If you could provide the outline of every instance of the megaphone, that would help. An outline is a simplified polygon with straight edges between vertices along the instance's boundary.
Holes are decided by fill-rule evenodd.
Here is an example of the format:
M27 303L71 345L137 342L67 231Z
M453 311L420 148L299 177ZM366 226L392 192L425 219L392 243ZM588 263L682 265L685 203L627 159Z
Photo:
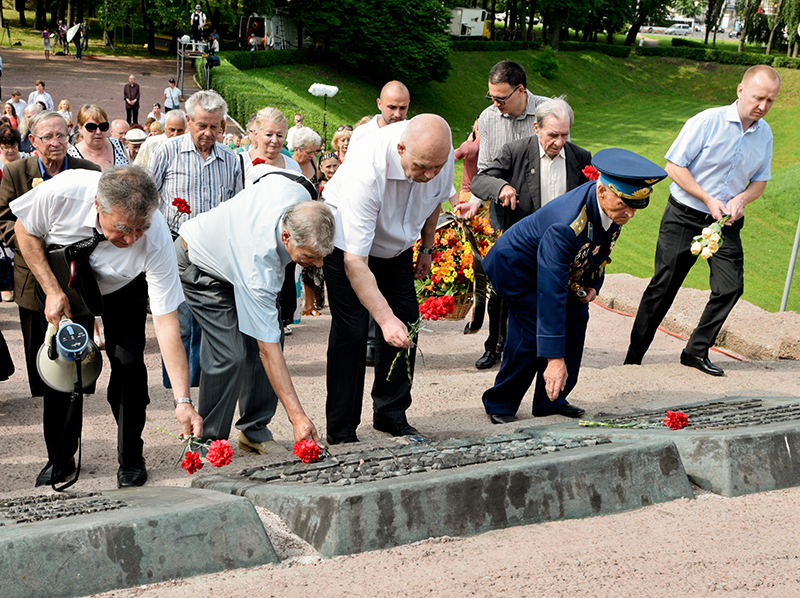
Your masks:
M57 329L52 323L48 324L45 341L38 351L36 361L37 369L44 383L54 390L68 393L85 390L96 381L102 370L102 355L84 327L63 316ZM80 380L80 389L75 388Z

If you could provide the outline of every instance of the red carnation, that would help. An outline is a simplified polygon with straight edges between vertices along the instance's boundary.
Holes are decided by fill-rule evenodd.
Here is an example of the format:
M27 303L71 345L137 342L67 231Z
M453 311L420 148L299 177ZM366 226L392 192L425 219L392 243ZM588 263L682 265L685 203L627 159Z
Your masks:
M672 430L678 430L688 426L688 417L685 413L681 412L675 412L668 410L667 413L667 418L663 420L665 426L669 427Z
M198 452L187 451L181 464L181 465L190 475L203 468L203 463L200 456Z
M181 198L175 198L172 205L175 206L178 212L184 214L191 214L191 208L188 202Z
M216 440L211 442L206 458L210 464L215 467L221 467L230 464L233 456L233 450L228 441L223 439L224 440Z
M310 463L318 461L322 453L322 449L312 440L303 440L295 443L293 453L296 456L304 463Z
M600 175L599 171L592 165L587 165L582 171L585 177L591 181L597 180Z

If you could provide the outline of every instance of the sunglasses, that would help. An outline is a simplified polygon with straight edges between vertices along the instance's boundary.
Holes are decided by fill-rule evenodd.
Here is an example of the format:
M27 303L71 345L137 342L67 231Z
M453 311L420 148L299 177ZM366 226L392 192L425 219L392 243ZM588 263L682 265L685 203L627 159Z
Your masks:
M99 128L101 132L106 132L109 130L110 126L108 122L98 123L85 123L84 126L85 130L90 133L94 133Z
M487 92L485 99L489 100L502 106L506 104L507 102L521 86L517 86L508 96L504 97L496 97Z
M340 131L344 130L353 131L353 127L349 125L342 125L344 126L340 126L337 128L337 132Z

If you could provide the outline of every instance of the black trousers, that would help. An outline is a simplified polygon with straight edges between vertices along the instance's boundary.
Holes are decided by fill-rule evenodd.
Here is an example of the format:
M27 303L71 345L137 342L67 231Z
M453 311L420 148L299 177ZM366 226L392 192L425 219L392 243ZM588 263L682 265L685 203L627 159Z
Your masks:
M337 249L324 260L324 272L332 318L327 355L327 392L326 413L328 434L337 441L353 438L360 423L366 371L366 347L369 323L369 313L360 302L345 273L343 251ZM411 403L411 385L408 377L405 359L402 355L388 382L387 377L392 363L399 350L386 343L379 325L376 329L376 356L372 394L374 415L386 423L406 423L406 411ZM386 299L395 315L409 326L418 318L419 312L414 285L413 264L413 253L411 248L394 258L386 259L369 257L369 266L376 279L379 290ZM413 376L415 352L413 348L410 357L411 371Z
M107 399L118 426L117 452L120 466L125 467L141 462L143 447L142 435L146 418L146 408L149 403L146 368L144 363L145 329L147 302L147 286L144 273L121 289L103 297L106 311L102 317L104 326L107 360L105 366L111 368ZM44 392L44 405L43 426L49 461L55 463L63 463L76 453L82 426L82 406L77 400L70 419L66 422L70 399L69 393L61 393L46 386ZM92 335L94 320L92 316L75 319ZM62 430L65 438L59 448Z
M44 390L45 386L38 372L36 364L36 358L39 350L44 340L46 325L42 327L42 319L39 312L21 307L18 307L20 323L23 339L25 359L30 391L32 397L40 397L44 395Z
M711 215L695 210L680 203L670 196L661 224L655 257L655 272L641 299L631 334L626 363L640 363L651 343L659 326L674 300L686 276L698 258L690 252L692 237L701 234L703 228L713 223L714 219ZM744 260L740 234L745 219L740 219L730 226L723 227L723 242L718 252L709 259L711 296L686 346L686 352L696 356L707 356L708 349L715 344L719 331L744 290L743 271Z
M126 106L126 117L128 125L134 124L138 124L138 114L139 108L137 107Z

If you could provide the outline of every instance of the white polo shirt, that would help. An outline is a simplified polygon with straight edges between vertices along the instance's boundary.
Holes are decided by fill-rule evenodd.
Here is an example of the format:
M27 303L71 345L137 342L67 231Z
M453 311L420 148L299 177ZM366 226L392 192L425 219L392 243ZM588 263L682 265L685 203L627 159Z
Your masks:
M351 136L348 151L351 149L354 143L365 138L375 132L380 130L379 122L380 114L378 114L371 120L355 128Z
M266 177L220 205L184 223L178 231L188 246L188 257L195 266L214 277L233 285L239 331L263 342L276 343L280 341L282 327L279 320L276 302L284 281L285 269L291 258L280 238L282 216L291 204L310 199L308 192L300 185L279 174Z
M101 242L91 254L89 260L102 295L107 295L120 289L145 272L152 315L162 315L175 311L184 298L177 269L177 262L171 236L163 216L156 209L151 224L142 237L129 247L119 248L106 241ZM75 169L64 171L56 178L43 182L10 204L11 210L30 234L44 239L45 245L67 245L92 237L92 228L102 232L94 202L101 172Z
M386 126L365 138L355 147L348 151L349 156L331 180L324 186L323 199L334 212L336 219L336 235L335 246L343 251L364 257L392 258L397 256L415 243L425 222L438 205L450 199L456 193L453 186L454 172L454 151L450 143L448 160L437 176L427 183L415 182L405 176L397 148L400 138L410 121L404 121Z

